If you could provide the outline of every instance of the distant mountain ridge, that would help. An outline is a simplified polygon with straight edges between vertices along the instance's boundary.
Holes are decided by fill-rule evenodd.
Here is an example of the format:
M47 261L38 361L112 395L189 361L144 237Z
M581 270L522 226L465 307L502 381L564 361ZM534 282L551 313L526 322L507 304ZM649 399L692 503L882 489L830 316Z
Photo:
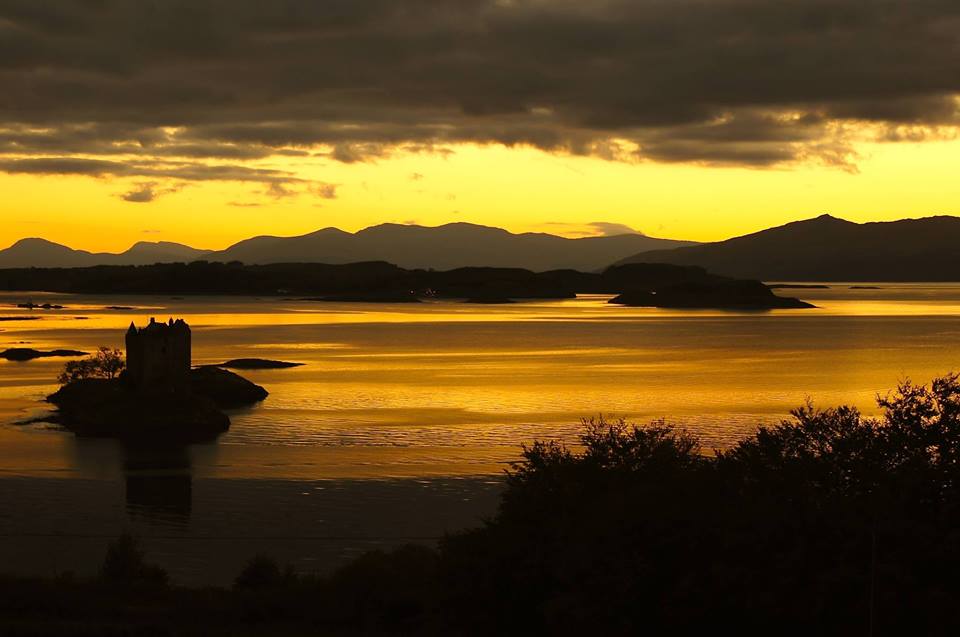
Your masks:
M621 258L643 251L692 245L693 242L653 238L638 234L578 238L574 239L542 233L515 234L503 229L466 223L452 223L435 227L394 224L381 224L352 233L334 228L326 228L305 235L290 237L260 236L241 241L222 251L206 251L169 243L140 243L121 254L93 253L76 250L40 239L25 239L0 252L0 268L31 267L81 267L93 265L136 265L204 259L211 261L240 261L247 264L310 262L336 264L370 261L387 261L403 268L442 269L477 266L498 267L515 267L539 271L557 269L598 270Z
M504 229L466 223L454 223L433 227L387 223L369 227L352 234L335 228L327 228L302 236L285 238L268 236L252 238L238 243L223 251L211 253L206 259L222 261L239 261L249 264L263 264L283 262L318 262L336 264L377 260L389 262L404 268L420 268L449 269L461 267L516 267L538 271L558 269L596 270L610 265L612 255L629 256L639 245L639 250L681 247L694 242L652 238L639 234L579 238L575 239L541 233L514 234Z
M193 261L211 252L172 242L138 242L122 253L94 253L82 250L77 250L40 238L26 238L18 241L8 248L0 250L0 268L39 267L87 267L97 265L144 265L162 262Z
M699 266L720 275L769 281L960 281L960 218L952 216L936 216L887 222L854 223L828 215L791 223L719 242L666 250L645 251L616 263L661 263Z

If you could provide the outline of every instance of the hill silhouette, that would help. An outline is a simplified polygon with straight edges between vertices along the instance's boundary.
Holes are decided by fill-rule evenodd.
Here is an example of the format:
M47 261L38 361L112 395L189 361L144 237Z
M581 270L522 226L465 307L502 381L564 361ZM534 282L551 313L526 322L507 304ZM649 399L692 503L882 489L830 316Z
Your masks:
M647 251L622 260L618 263L663 263L700 266L721 275L770 281L960 281L960 217L938 216L889 222L855 223L827 215L811 219L796 222L719 242L666 250Z
M574 239L542 233L515 234L503 229L466 223L454 223L433 227L387 223L366 228L355 233L329 228L297 237L262 236L242 241L225 250L213 253L204 258L221 261L240 261L249 265L285 262L319 262L337 264L364 261L386 261L408 269L424 268L449 269L464 267L513 267L539 271L558 269L596 270L609 265L611 255L627 255L639 251L693 245L689 242L653 238L638 234L580 238Z
M213 261L240 261L247 264L298 263L318 263L339 264L369 261L387 261L405 268L516 267L539 271L565 268L592 271L606 267L611 261L643 251L693 245L693 242L652 238L641 234L628 234L573 239L544 233L514 234L503 229L466 223L452 223L435 227L395 224L381 224L352 233L334 228L326 228L304 235L291 237L259 236L241 241L224 250L212 252L170 242L140 242L121 254L86 252L38 238L23 239L0 252L0 268L48 267L86 267L98 265L144 265L156 263L186 262L202 259Z
M60 267L86 267L98 265L143 265L161 262L191 261L202 257L209 252L173 242L152 242L140 241L122 253L94 253L82 250L77 250L40 238L26 238L18 241L8 248L0 250L0 268L35 267L53 268Z

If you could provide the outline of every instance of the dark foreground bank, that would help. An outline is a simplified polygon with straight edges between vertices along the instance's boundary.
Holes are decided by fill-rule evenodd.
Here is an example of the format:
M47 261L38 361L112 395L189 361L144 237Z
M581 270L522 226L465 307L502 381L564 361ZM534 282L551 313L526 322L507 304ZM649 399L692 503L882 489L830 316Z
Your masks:
M704 455L696 438L659 423L646 427L600 421L586 422L581 447L570 449L551 443L534 443L509 474L497 513L484 526L445 537L436 549L415 546L367 554L326 576L299 574L267 558L254 558L241 569L231 589L188 589L171 586L130 538L121 538L108 550L99 579L0 580L0 624L12 635L420 634L457 635L524 634L580 635L687 634L734 630L739 634L953 634L960 626L954 606L960 589L960 381L949 375L926 387L904 384L880 402L882 417L873 420L848 407L824 410L804 406L778 427L763 428L728 451Z

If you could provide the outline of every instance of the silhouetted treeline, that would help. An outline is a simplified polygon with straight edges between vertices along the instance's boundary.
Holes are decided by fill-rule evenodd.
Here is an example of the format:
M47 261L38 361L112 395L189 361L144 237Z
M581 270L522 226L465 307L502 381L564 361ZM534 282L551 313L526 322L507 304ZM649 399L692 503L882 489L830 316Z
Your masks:
M101 266L84 268L24 269L0 270L0 289L11 291L43 291L77 293L197 295L206 294L277 296L327 296L350 295L359 300L396 300L433 295L443 298L496 299L517 298L567 298L579 293L619 293L627 291L652 289L681 282L708 282L728 280L711 275L701 268L656 264L635 264L610 269L600 274L563 270L536 273L528 270L507 268L464 268L448 271L406 270L384 262L371 262L340 265L301 263L250 265L198 261L187 264L159 264L147 266Z
M600 420L587 422L579 447L539 441L523 451L523 458L510 470L498 512L481 527L446 537L437 549L410 547L364 555L326 577L301 575L264 557L255 558L241 571L232 590L193 591L171 587L130 540L121 539L111 549L98 581L0 581L0 620L26 634L276 634L599 635L684 634L733 631L739 634L948 635L960 628L954 604L960 588L960 380L949 375L923 387L906 383L880 401L882 416L869 419L850 407L821 410L805 405L779 426L763 428L728 451L704 454L697 439L660 422L644 428Z

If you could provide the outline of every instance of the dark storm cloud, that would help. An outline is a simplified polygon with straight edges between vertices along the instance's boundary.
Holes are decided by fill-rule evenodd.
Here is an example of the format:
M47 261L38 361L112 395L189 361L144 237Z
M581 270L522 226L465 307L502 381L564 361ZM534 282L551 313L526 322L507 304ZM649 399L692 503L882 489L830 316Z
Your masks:
M885 130L880 139L911 139L958 123L960 4L954 0L603 0L274 0L0 0L0 169L18 170L145 176L143 161L177 157L198 165L180 167L181 179L240 179L285 184L281 176L242 175L234 165L228 177L210 177L203 160L249 161L278 154L303 155L320 146L322 156L344 162L367 161L400 149L439 149L458 142L503 143L617 159L698 162L762 166L812 157L843 166L854 160L845 126L864 121ZM74 160L73 155L108 156L126 168L107 167L96 159Z
M111 161L52 157L54 158L24 159L0 159L0 170L11 173L30 174L72 175L85 175L97 177L125 174L129 171L124 164Z
M157 161L145 162L133 162L67 157L43 157L23 159L0 158L0 171L17 174L60 175L83 175L95 177L152 177L186 181L239 181L264 183L271 187L283 188L289 185L307 182L284 171L254 168L238 165L214 165Z

